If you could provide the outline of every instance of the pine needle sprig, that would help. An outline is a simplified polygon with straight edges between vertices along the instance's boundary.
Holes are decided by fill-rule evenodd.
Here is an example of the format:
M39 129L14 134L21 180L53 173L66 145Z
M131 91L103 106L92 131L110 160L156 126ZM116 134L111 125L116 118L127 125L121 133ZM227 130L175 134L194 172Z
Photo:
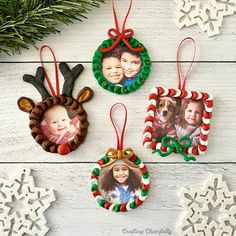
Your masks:
M87 13L91 10L91 7L99 7L99 3L105 2L102 0L0 0L0 53L4 52L9 55L19 53L23 47L24 48L28 49L29 45L35 45L36 41L41 41L43 37L47 36L51 33L56 33L60 32L57 28L60 23L68 24L73 22L73 20L77 20L81 21L85 18Z

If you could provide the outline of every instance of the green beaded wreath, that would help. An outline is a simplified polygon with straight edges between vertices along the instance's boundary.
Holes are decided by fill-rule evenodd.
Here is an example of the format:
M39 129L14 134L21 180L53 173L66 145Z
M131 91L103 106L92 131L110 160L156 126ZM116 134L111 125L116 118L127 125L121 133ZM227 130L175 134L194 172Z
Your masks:
M139 76L135 82L128 86L118 86L108 81L104 76L102 72L102 66L103 53L99 50L102 48L107 48L111 46L114 42L114 40L112 39L108 39L106 40L99 46L94 55L92 63L92 68L94 75L97 80L99 85L109 91L118 94L127 94L134 91L138 90L144 83L148 77L151 70L150 71L151 64L150 57L149 57L147 49L139 41L134 38L130 38L126 40L130 43L130 45L135 48L140 47L144 49L142 52L139 52L142 62L142 67ZM118 46L123 46L125 45L123 41L119 42Z
M99 206L104 208L110 211L119 212L125 212L136 208L141 205L146 198L148 194L149 190L149 175L146 167L139 157L135 156L137 155L133 155L132 157L128 159L129 162L137 166L138 167L142 177L142 182L141 180L142 185L139 196L133 201L129 201L128 203L116 204L106 200L102 197L100 191L99 192L98 179L103 165L111 161L107 156L102 157L97 163L95 167L93 168L91 178L91 190L93 195Z

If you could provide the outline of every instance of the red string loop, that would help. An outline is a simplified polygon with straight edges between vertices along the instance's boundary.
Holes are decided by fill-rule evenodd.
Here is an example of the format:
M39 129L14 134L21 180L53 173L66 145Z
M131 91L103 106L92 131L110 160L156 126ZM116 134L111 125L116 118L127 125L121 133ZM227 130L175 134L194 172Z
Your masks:
M190 37L187 37L183 39L179 45L177 51L177 64L178 80L178 88L184 90L185 90L186 83L186 79L189 72L193 64L195 58L196 50L196 44L194 39ZM179 61L179 53L181 45L186 41L188 40L191 40L193 42L194 48L193 57L188 69L186 73L183 77L183 85L181 86L182 81L181 83L182 78L180 70Z
M122 103L115 103L110 109L110 117L113 127L114 127L117 139L117 150L123 150L123 142L124 136L127 120L127 110L126 106ZM118 106L116 105L120 105L124 107L125 113L125 117L123 126L121 134L121 135L119 138L118 130L116 125L113 120L112 115L113 110L115 106Z
M120 33L118 21L114 5L114 3L112 0L112 5L114 18L116 29L112 28L108 30L108 36L115 41L113 43L110 47L106 48L102 48L99 50L103 53L108 52L115 48L119 43L121 41L122 41L126 44L129 49L135 52L140 52L144 50L144 48L140 47L136 48L132 47L130 43L126 40L132 37L134 33L133 29L125 29L125 25L128 17L129 16L132 5L132 0L130 0L130 4L122 26L122 30Z
M56 58L54 53L52 49L47 45L43 45L42 47L41 45L40 52L40 58L41 66L44 68L46 80L50 89L51 92L53 96L58 96L60 95L59 80L58 70ZM43 55L42 57L43 51L44 48L48 48L51 52L53 57L54 63L55 76L56 84L56 94L55 92L49 78L48 74L46 72L43 61Z

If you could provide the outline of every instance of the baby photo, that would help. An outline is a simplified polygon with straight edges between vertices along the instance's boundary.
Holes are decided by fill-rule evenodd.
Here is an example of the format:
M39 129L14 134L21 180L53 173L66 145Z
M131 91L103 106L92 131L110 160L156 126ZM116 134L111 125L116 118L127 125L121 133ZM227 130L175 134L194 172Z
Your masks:
M172 137L177 140L184 136L188 136L192 141L192 147L198 146L199 142L201 127L204 108L204 103L198 100L171 98L173 97L161 97L157 102L157 106L156 113L154 116L152 135L152 140L156 142L161 142L163 136L168 136Z
M139 53L131 51L127 46L118 46L109 52L103 54L102 65L102 72L105 78L110 82L118 86L127 86L131 85L137 80L140 75L140 71L142 67L142 62Z
M118 204L126 203L130 201L134 201L138 196L140 192L141 184L141 176L138 169L132 168L122 162L117 162L112 165L104 169L101 176L99 180L99 184L101 193L103 195L104 199L113 203Z
M72 141L78 132L80 124L80 122L78 118L74 113L73 111L68 111L64 106L60 105L56 105L46 110L43 116L42 120L40 124L40 128L43 134L48 140L57 144L63 144Z

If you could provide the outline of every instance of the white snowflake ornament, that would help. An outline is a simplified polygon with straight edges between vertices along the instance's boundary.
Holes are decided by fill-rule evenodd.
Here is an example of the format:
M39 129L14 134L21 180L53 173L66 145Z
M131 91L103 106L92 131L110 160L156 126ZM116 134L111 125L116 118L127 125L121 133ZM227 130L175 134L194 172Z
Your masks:
M220 33L219 29L222 25L223 20L223 16L222 12L224 7L219 5L217 8L215 5L204 5L202 9L201 8L201 12L197 18L197 22L202 31L204 32L206 31L209 37L216 35Z
M209 37L219 34L220 32L219 30L222 25L223 21L223 17L226 16L232 15L236 13L236 0L210 0L206 1L198 0L173 0L177 5L177 9L176 9L174 22L176 26L180 29L184 27L188 27L197 24L203 32L206 32Z
M236 236L236 192L230 192L226 184L222 179L222 175L218 174L216 175L212 175L210 180L209 180L204 188L200 190L193 188L182 188L181 195L183 199L183 204L187 211L187 213L182 220L182 222L178 228L181 236Z
M184 26L188 27L197 24L197 20L196 17L198 14L200 8L200 4L191 0L175 0L176 5L177 3L177 7L176 14L175 12L176 17L174 20L175 25L180 29L184 27Z
M232 14L236 13L236 0L214 0L214 1L216 5L221 4L223 6L223 10L222 12L224 16L234 15Z
M10 180L0 179L0 236L21 236L25 235L36 236L42 236L46 234L49 229L46 224L47 222L44 216L44 212L49 208L51 204L55 199L54 191L43 188L39 188L35 186L34 179L30 174L30 170L25 168L15 173L16 174L9 179Z

